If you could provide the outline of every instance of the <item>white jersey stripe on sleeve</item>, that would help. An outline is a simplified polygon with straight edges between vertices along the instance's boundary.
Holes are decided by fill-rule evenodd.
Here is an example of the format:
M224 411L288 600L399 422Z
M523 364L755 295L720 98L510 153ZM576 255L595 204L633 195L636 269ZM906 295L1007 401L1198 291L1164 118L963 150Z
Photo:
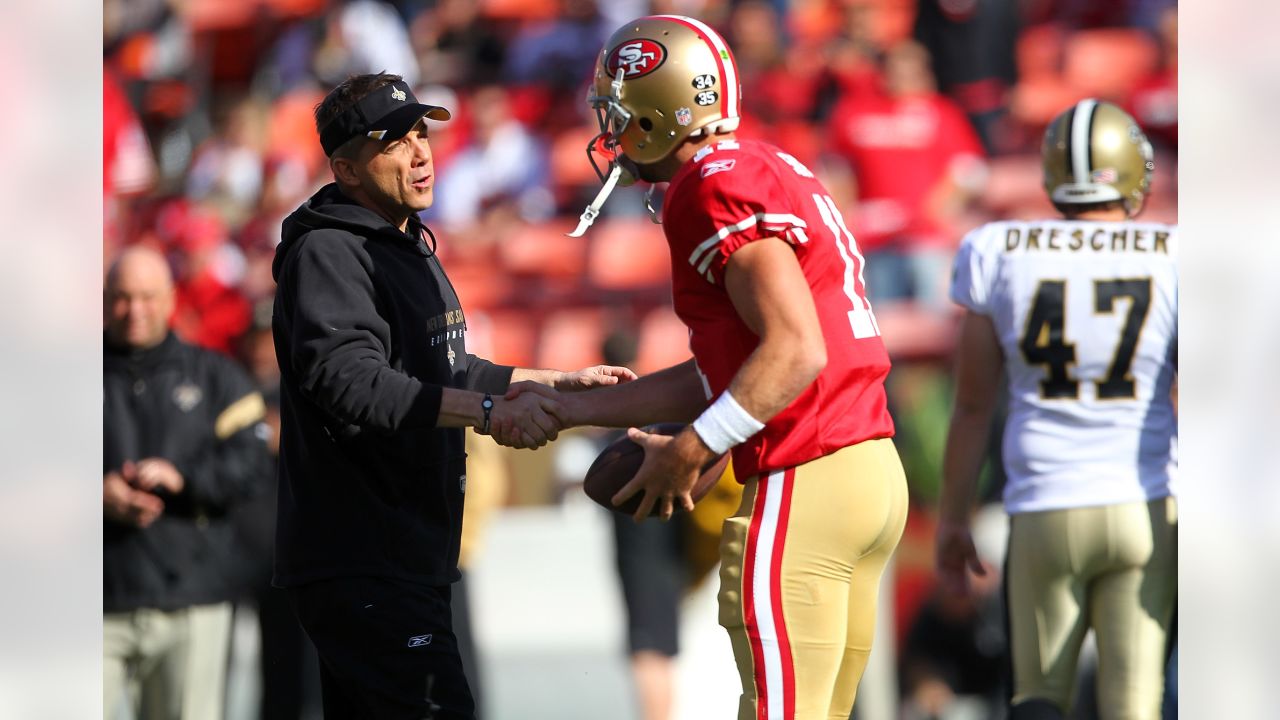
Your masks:
M768 230L777 231L794 230L800 243L807 242L807 237L802 230L808 226L804 220L795 215L779 213L756 213L736 223L722 227L713 235L696 246L689 259L689 263L697 268L699 273L705 273L715 253L711 251L730 235L750 228L760 223Z

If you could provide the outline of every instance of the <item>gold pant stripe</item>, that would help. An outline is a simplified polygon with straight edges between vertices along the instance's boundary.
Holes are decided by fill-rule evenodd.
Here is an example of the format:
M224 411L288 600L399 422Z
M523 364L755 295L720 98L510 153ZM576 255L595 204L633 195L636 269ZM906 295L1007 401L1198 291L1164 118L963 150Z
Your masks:
M867 441L789 470L747 480L739 510L724 523L721 545L720 623L729 634L743 686L737 720L847 720L874 636L877 594L881 577L905 525L907 502L905 478L891 439Z

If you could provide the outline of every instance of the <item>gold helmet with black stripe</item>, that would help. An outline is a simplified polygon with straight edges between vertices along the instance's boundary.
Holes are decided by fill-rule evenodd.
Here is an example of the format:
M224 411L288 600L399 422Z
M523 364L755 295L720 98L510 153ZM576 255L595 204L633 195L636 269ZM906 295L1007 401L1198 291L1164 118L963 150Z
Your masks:
M1133 218L1141 211L1146 196L1149 192L1154 164L1151 144L1142 129L1128 113L1110 102L1087 99L1058 115L1046 129L1041 149L1044 186L1054 204L1060 208L1121 202L1128 216Z

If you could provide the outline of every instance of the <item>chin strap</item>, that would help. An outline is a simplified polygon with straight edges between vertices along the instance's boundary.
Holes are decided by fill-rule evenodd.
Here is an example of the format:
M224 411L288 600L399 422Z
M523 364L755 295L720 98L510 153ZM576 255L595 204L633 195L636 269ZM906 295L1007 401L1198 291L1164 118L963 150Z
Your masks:
M644 196L644 201L645 207L648 212L651 222L655 224L662 224L661 215L663 203L665 199L665 192L662 194L656 194L657 184L651 184L646 192Z
M601 208L619 181L623 171L620 165L615 162L602 188L594 199L584 210L579 219L578 225L574 231L566 234L570 237L581 237L592 224L599 214Z

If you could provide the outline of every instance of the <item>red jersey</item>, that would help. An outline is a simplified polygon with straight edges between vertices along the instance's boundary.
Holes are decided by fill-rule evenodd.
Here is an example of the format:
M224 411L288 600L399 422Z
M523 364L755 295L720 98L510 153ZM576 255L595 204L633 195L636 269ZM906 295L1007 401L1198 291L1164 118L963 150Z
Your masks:
M804 165L772 145L751 140L727 141L707 146L677 172L666 193L662 222L672 255L674 311L690 329L691 346L710 399L724 391L759 341L737 313L725 289L724 274L729 255L749 242L766 237L780 237L792 246L813 296L826 344L828 363L816 380L753 437L734 449L733 460L736 476L744 479L760 473L795 466L865 440L893 436L894 428L887 410L883 382L891 366L863 283L863 257L827 190Z
M954 246L954 240L927 212L928 197L938 183L949 175L981 162L984 154L980 141L961 108L940 94L895 98L881 93L854 95L840 102L831 115L830 131L834 149L853 165L859 187L858 225L864 249L878 249L896 238L904 238L909 247Z

